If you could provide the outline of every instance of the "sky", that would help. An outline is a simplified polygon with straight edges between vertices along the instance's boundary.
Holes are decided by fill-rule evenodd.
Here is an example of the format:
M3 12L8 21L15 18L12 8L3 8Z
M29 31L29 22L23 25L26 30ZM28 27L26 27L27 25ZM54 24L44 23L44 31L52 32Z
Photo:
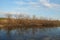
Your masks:
M60 21L60 0L0 0L0 17L5 17L3 16L7 13L14 14L22 14L27 15L28 13L29 16L36 15L38 17L42 17L55 19L59 19Z

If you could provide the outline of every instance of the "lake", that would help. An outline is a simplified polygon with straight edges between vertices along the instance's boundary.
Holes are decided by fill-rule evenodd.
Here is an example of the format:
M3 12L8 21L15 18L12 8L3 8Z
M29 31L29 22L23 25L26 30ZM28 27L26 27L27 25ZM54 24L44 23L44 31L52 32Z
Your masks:
M0 40L60 40L60 27L56 27L52 28L29 28L25 29L21 28L23 29L19 29L7 30L1 29L0 32Z

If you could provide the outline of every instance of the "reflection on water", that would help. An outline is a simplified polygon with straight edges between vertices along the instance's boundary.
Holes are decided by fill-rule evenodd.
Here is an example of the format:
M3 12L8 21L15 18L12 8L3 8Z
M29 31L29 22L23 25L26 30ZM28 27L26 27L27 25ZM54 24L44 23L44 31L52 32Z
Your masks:
M24 29L19 29L9 30L11 31L2 29L0 31L0 40L60 40L60 27L56 27L58 28L40 28L42 29L38 28L34 28Z

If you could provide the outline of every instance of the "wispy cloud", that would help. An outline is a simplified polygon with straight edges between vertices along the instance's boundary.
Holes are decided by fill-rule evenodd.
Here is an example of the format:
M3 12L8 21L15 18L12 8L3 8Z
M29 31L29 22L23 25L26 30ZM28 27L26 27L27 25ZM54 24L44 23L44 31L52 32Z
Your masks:
M20 6L25 5L29 5L26 7L30 6L35 7L40 7L39 3L40 4L41 3L35 2L34 2L31 0L30 2L18 1L13 2L18 5L22 5Z
M0 14L16 14L16 12L0 12Z
M14 2L19 5L28 4L26 2L18 1Z
M60 4L51 3L50 0L36 0L39 2L34 2L31 0L30 2L18 1L15 2L16 4L21 5L29 5L35 7L40 7L42 4L44 7L51 8L56 7L54 8L60 7Z
M60 4L50 3L49 1L51 0L40 0L40 3L44 6L49 8L56 7L60 7Z
M13 14L11 15L18 14L22 14L27 15L29 13L25 12L0 12L0 14Z

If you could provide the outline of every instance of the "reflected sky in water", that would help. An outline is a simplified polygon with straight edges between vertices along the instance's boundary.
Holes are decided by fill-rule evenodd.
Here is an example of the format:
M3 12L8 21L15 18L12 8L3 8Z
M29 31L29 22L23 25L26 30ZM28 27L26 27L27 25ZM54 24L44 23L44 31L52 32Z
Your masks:
M57 28L40 28L42 29L38 28L30 28L26 30L24 29L15 29L10 31L8 30L1 29L0 32L0 40L60 40L60 27L55 27Z

